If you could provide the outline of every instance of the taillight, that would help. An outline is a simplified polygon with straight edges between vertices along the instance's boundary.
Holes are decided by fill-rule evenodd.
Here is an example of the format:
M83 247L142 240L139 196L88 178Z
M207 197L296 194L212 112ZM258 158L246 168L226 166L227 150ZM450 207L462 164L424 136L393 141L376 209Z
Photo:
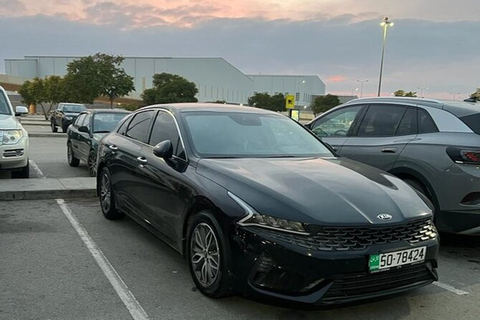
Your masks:
M475 149L456 147L448 147L446 151L447 153L453 161L457 163L468 164L473 164L480 165L480 149L475 150Z

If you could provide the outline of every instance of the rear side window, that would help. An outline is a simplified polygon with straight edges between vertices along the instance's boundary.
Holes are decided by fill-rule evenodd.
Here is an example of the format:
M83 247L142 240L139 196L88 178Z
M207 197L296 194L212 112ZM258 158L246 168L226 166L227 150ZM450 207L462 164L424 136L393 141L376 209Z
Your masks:
M402 106L380 105L371 105L368 110L361 124L358 132L358 136L370 136L374 137L385 136L393 136L397 130L400 122L407 108Z
M422 109L418 109L418 119L419 133L431 133L438 132L438 129L435 123L432 118L428 112Z
M398 136L417 134L417 110L414 108L409 108L405 113L397 129L396 134Z
M477 134L480 134L480 113L475 113L477 114L474 114L462 117L459 119L462 121L474 132Z
M156 111L152 110L150 111L142 112L135 115L131 122L130 122L126 131L125 135L131 138L145 143L147 142L150 125L152 119Z

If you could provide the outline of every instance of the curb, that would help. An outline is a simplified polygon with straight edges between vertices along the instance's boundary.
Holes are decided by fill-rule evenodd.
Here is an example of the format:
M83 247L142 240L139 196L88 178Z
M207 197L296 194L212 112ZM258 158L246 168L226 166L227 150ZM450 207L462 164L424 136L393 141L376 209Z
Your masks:
M65 132L65 134L59 133L29 133L28 136L31 137L43 137L60 138L66 138L67 136Z
M0 201L25 200L40 200L62 198L89 198L96 197L96 183L95 178L83 178L63 178L57 179L53 178L39 179L18 179L8 180L0 185Z
M27 191L8 191L0 192L0 201L30 200L42 200L62 198L93 198L97 196L95 189L86 189L82 190L49 190Z

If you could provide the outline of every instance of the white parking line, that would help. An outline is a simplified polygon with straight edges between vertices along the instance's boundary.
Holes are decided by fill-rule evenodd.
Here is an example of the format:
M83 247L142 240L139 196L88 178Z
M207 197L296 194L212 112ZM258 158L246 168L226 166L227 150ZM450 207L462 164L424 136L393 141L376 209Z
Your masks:
M43 173L33 160L29 160L29 164L32 168L37 174L41 178L46 178Z
M103 272L112 285L114 289L131 314L134 320L149 320L148 316L129 289L105 256L92 239L87 232L79 222L63 199L55 199L69 221L89 250Z
M467 295L470 293L465 291L464 291L454 288L454 287L444 283L440 282L434 282L433 284L439 287L454 293L458 295Z

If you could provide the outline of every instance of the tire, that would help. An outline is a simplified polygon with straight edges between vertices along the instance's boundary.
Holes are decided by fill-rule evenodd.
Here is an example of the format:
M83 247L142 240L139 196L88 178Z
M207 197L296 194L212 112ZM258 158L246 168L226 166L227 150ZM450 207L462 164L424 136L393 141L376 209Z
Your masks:
M99 197L101 209L104 217L110 220L116 220L120 219L124 217L124 213L116 210L115 202L115 198L111 183L111 176L108 168L105 167L101 170L98 181L99 185Z
M72 167L77 167L79 164L80 160L74 156L74 154L71 143L68 143L67 146L67 158L68 164Z
M12 178L29 178L29 172L30 174L29 165L29 161L27 161L27 165L24 167L19 171L13 171L11 174Z
M58 130L53 120L51 120L51 131L55 133L58 131Z
M87 162L87 166L91 177L96 177L97 173L96 166L96 157L97 159L96 153L92 150L91 150L88 157Z
M232 294L231 285L231 280L229 275L230 265L230 248L228 244L228 240L219 224L213 215L207 211L202 211L194 216L188 231L187 254L190 272L193 280L199 291L211 298L220 298L228 296ZM209 245L205 246L206 241Z
M424 200L430 208L435 210L435 212L438 212L438 208L434 204L432 197L426 188L422 183L417 180L413 179L403 179L403 181L422 194L425 198Z

